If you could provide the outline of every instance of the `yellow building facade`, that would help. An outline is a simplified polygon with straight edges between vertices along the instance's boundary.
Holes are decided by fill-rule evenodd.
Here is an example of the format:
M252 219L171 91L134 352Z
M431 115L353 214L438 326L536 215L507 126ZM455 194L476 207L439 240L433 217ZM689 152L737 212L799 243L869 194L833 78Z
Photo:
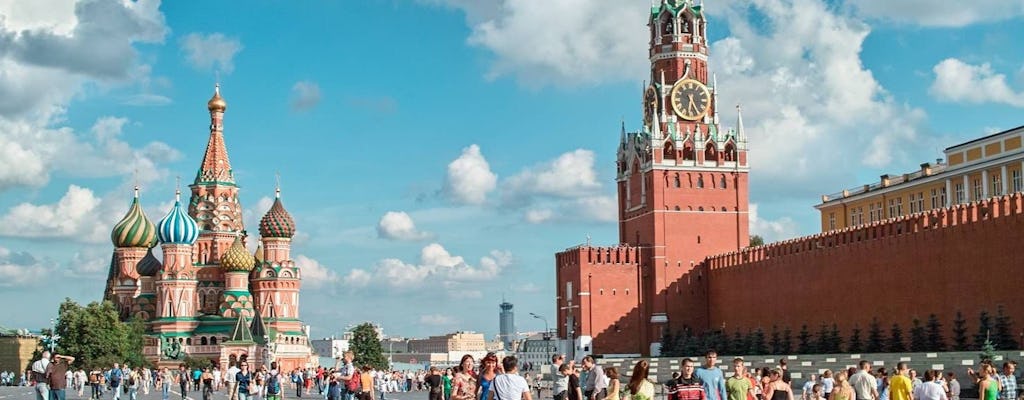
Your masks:
M823 232L853 227L941 208L978 201L1024 190L1024 125L953 146L944 150L945 162L928 163L922 164L920 170L900 175L882 175L878 182L849 189L834 194L822 196L822 202L814 207L821 212L821 226Z
M38 336L16 334L0 333L0 371L15 372L17 376L29 366L34 351L36 350L40 340Z

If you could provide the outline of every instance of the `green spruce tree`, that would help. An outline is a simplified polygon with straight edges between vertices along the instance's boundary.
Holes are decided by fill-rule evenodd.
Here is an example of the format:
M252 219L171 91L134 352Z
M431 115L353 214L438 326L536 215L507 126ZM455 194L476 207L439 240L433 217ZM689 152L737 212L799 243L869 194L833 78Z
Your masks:
M1017 341L1012 331L1012 324L1011 317L1005 314L1003 305L998 305L994 324L993 339L995 346L1003 350L1017 349L1018 345Z
M968 342L966 322L960 310L958 310L955 315L952 331L953 331L953 351L968 351Z
M903 335L902 331L898 323L894 323L892 327L890 332L890 336L886 344L886 351L893 353L901 353L907 350L904 342Z
M771 354L782 354L781 347L782 343L781 335L778 329L778 325L773 325L770 339L769 346Z
M734 334L731 342L733 349L733 354L738 356L745 355L749 354L749 344L748 339L738 328Z
M814 352L814 345L812 341L811 335L806 324L801 326L801 330L798 335L798 341L797 354L810 354Z
M830 338L831 346L827 351L830 353L843 353L843 348L844 340L842 337L837 324L833 323L831 327L830 334Z
M779 354L783 354L787 355L793 353L792 338L792 334L791 330L788 326L783 332L783 335Z
M765 334L762 328L759 327L753 331L752 338L750 342L750 354L755 355L764 355L767 351L767 347L765 341Z
M917 318L912 319L912 326L910 332L910 352L924 352L929 350L929 344L926 332L925 327L921 325L921 321Z
M831 340L830 333L829 329L827 325L823 323L820 327L816 337L814 341L814 353L826 353L831 346Z
M873 318L869 328L867 340L864 351L868 353L877 353L885 351L885 345L880 324L877 318Z
M660 352L662 357L676 357L677 353L675 347L677 343L675 336L670 329L666 328L661 340L661 347Z
M861 338L861 329L856 324L852 330L849 344L846 350L851 353L859 353L863 351L863 346Z
M384 355L381 343L374 325L367 323L363 323L352 329L353 337L350 346L351 351L353 351L355 358L353 363L357 366L368 365L378 370L384 370L390 367L388 360Z
M988 312L983 309L979 314L979 321L978 330L974 337L974 345L976 349L981 349L985 344L992 332L992 320Z
M942 332L942 326L938 319L937 315L933 313L929 315L926 325L927 327L927 340L928 344L927 351L935 351L939 352L946 351L945 341Z

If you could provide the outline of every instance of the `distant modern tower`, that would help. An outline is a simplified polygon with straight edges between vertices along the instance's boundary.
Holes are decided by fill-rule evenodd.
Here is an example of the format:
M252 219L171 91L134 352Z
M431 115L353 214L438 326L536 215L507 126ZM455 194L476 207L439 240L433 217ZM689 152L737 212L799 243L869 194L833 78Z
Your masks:
M515 328L514 321L513 304L503 300L499 307L499 336L504 345L505 349L511 349L513 340L515 339Z

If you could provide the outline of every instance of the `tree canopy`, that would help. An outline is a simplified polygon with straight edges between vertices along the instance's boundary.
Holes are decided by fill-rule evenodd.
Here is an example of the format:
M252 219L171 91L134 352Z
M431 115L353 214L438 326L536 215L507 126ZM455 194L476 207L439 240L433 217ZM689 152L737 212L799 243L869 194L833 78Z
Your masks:
M84 307L68 298L59 307L56 331L59 338L55 349L56 353L69 355L76 358L74 365L77 368L111 367L114 363L126 363L135 366L148 364L142 354L144 327L142 322L134 319L127 322L121 322L117 311L113 304L107 301L90 303ZM41 348L34 357L38 358Z
M353 334L353 338L350 347L354 354L354 363L356 366L369 365L378 370L387 370L390 366L388 360L384 355L381 343L374 326L369 323L364 323L357 326L352 330Z

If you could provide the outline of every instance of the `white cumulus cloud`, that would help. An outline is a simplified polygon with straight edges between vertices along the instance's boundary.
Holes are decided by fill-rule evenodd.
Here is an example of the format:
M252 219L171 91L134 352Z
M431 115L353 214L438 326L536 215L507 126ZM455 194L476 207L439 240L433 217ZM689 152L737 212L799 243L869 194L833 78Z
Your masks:
M784 217L774 220L769 220L761 218L758 212L758 204L752 202L749 206L749 230L751 235L757 235L761 236L766 244L796 237L798 233L798 228L796 222L789 217Z
M299 255L295 257L294 262L301 272L303 285L312 288L318 288L338 282L340 277L331 269L316 260L303 255Z
M38 286L52 283L49 279L56 268L53 263L45 260L41 260L29 253L25 252L17 252L0 246L0 287L5 288L17 288L27 286Z
M974 0L966 2L958 2L955 9L938 6L933 0L857 0L847 2L858 14L867 17L934 27L961 27L976 23L989 22L1010 19L1024 15L1024 2L1013 0Z
M457 203L466 204L483 204L486 200L487 194L495 189L497 182L497 175L492 172L478 145L474 144L464 148L460 156L448 164L446 178L444 182L443 192L448 198Z
M239 39L226 36L221 33L204 34L196 33L191 33L183 37L180 44L188 62L194 67L201 70L209 70L214 69L226 73L232 73L234 66L233 60L236 54L242 50L243 46Z
M450 315L438 314L430 314L426 315L420 315L419 321L421 324L435 326L452 326L458 323L458 319Z
M930 90L932 94L945 101L972 103L1001 103L1024 108L1024 91L1019 92L1010 87L1004 74L996 73L988 62L980 65L972 65L955 58L947 58L936 65L933 70L936 76Z
M377 226L378 237L386 239L414 241L427 239L434 236L428 232L423 232L417 229L413 220L406 212L400 211L389 211L382 216Z
M591 193L601 188L594 166L595 157L593 151L582 149L578 149L560 155L553 160L524 170L506 180L503 185L503 194L508 201L517 202L524 198L535 195L575 198Z
M646 17L649 3L639 1L601 0L580 1L574 0L482 0L478 1L456 0L432 0L425 3L444 5L461 9L466 12L471 33L467 41L470 45L486 49L494 55L488 74L489 79L510 75L523 84L532 87L544 85L572 86L633 79L644 76L645 67Z
M419 261L411 264L396 258L381 259L371 269L352 269L345 279L345 283L351 286L358 287L373 285L398 289L410 289L431 286L441 286L448 287L468 282L488 281L497 278L505 268L512 264L512 254L507 251L492 250L488 255L481 257L478 266L469 265L463 257L452 254L440 244L432 243L422 248Z
M321 91L319 86L316 82L308 81L299 81L292 86L291 95L291 106L294 111L308 111L316 107L319 103L321 99Z
M57 203L49 205L37 205L29 203L22 203L13 207L0 218L0 235L16 237L39 238L70 238L80 235L91 237L97 228L93 217L101 202L90 189L72 185Z

